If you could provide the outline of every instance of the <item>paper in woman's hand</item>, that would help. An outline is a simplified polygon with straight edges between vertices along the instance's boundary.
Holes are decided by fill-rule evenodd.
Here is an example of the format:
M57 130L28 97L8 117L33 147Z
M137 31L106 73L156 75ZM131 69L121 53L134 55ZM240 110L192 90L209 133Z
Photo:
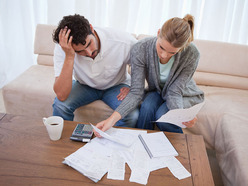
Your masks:
M121 144L128 147L132 145L134 142L136 138L134 137L136 136L133 136L127 133L123 132L122 133L120 129L118 130L114 128L110 128L108 131L104 132L99 129L95 126L91 124L91 125L96 132L98 132L102 137L114 142ZM106 132L111 131L111 130L116 132L115 133L114 135L112 131L112 134L110 135Z
M170 123L178 126L182 128L186 128L186 126L181 123L186 122L193 120L196 116L197 114L201 109L205 102L203 102L198 104L197 104L189 108L185 109L176 109L168 111L168 112L160 117L156 122L161 122Z

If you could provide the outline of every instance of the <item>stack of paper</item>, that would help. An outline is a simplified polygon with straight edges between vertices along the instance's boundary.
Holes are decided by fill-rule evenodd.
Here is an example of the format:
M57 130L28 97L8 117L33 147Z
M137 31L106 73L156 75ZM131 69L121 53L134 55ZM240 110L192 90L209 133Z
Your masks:
M143 134L139 135L139 138L148 154L150 157L151 158L155 157L155 158L159 157L168 156L178 156L178 154L177 152L163 132L155 132L157 133Z

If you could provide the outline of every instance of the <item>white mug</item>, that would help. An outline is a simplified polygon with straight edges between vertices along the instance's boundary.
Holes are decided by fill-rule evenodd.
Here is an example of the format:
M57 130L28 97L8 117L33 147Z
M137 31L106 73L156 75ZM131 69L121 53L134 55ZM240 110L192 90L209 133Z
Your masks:
M61 137L62 132L63 128L64 122L63 118L62 118L58 116L51 116L47 118L43 118L43 122L46 127L47 130L49 135L50 139L54 141L59 140Z

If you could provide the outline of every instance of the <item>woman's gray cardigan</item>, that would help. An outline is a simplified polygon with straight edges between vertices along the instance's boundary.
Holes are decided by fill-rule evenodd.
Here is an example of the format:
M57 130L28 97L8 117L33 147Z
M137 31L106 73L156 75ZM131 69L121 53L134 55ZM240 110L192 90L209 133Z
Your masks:
M140 41L133 46L131 50L131 87L129 93L116 110L122 117L124 117L138 106L144 96L145 90L145 79L147 80L148 86L148 91L156 91L160 93L163 99L166 103L169 110L183 108L187 108L192 106L203 101L204 99L204 94L197 86L195 82L192 77L197 67L200 56L199 52L195 45L192 43L185 49L175 55L175 59L172 66L167 80L162 90L159 85L160 85L158 57L156 50L156 44L157 38L153 37L151 38L147 38Z

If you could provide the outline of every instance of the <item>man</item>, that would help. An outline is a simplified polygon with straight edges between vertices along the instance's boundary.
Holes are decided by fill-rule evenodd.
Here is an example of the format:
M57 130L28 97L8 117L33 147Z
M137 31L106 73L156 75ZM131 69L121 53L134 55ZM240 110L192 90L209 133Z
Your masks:
M66 120L73 120L74 116L73 112L81 106L86 105L96 100L101 100L111 107L114 111L129 92L130 84L130 75L127 73L126 66L129 62L130 58L130 49L136 41L134 37L130 34L105 28L95 28L82 16L76 14L63 17L53 35L53 39L56 44L54 51L54 63L55 77L54 90L57 96L54 101L53 108L53 115L60 116ZM120 121L117 125L120 126L135 127L138 116L138 109L136 109ZM73 81L73 74L75 79Z

